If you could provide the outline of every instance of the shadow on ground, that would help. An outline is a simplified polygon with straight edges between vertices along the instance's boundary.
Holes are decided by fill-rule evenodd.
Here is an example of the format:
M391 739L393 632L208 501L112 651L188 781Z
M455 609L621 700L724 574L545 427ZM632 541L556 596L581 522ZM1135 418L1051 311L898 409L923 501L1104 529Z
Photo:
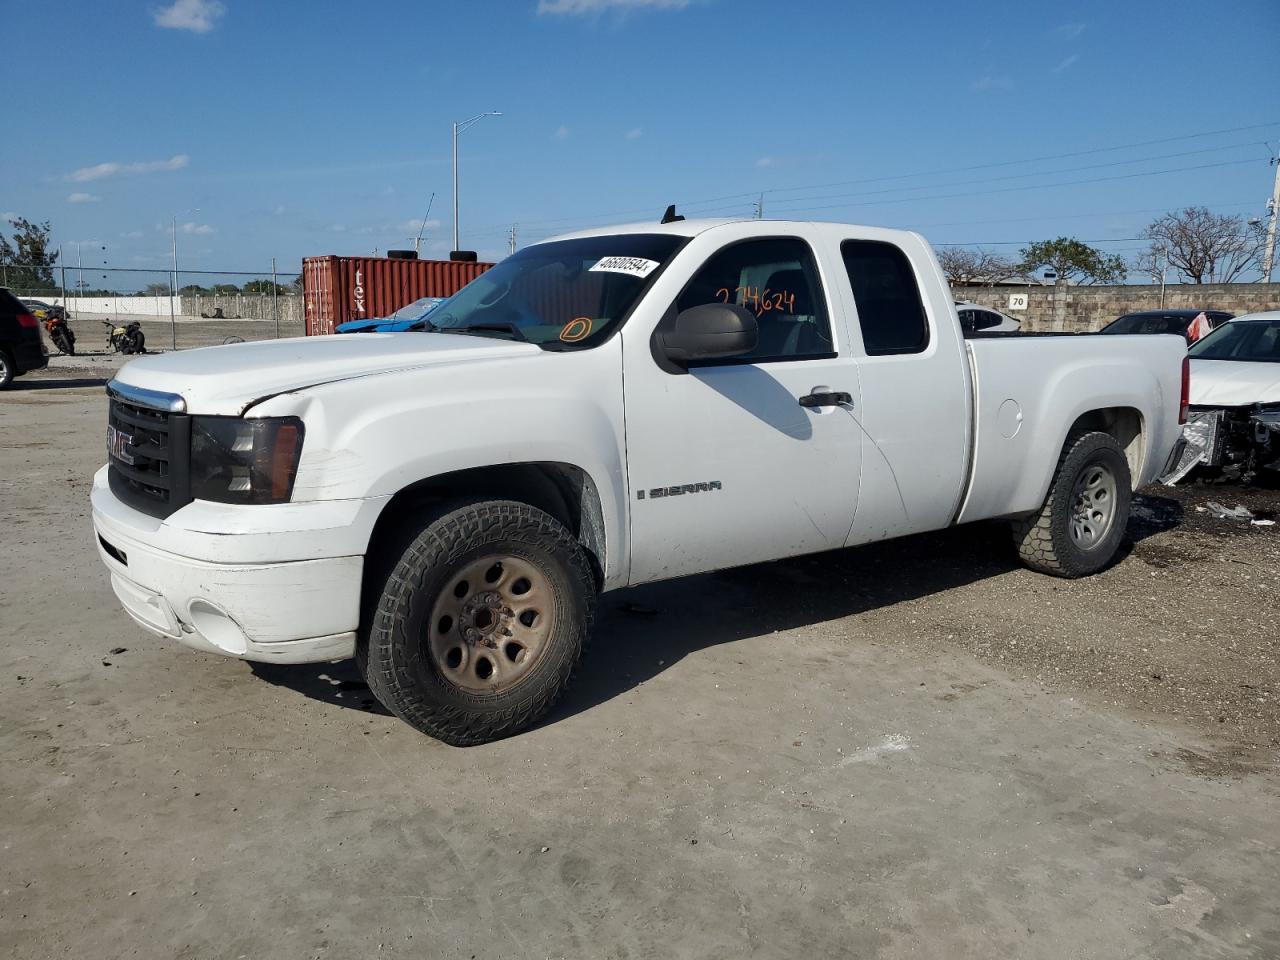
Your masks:
M609 593L600 598L593 639L571 690L540 724L554 724L635 689L698 650L758 635L831 621L945 591L1009 572L1019 567L1004 523L982 523L875 544L743 567ZM362 680L353 660L336 663L286 666L250 663L255 676L328 704L385 714ZM1184 515L1181 503L1159 494L1135 495L1134 513L1115 563L1122 562L1141 540L1177 526Z
M60 389L97 388L105 386L107 378L95 376L73 378L36 378L24 377L15 379L7 389L13 392L19 392Z

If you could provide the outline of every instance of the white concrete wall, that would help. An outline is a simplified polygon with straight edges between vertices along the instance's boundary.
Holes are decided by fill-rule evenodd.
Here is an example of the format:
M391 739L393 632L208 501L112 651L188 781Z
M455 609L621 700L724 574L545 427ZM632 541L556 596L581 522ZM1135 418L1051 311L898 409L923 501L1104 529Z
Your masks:
M181 297L158 296L82 297L69 295L66 299L65 305L71 313L115 314L140 316L169 317L171 312L171 300L173 314L182 315ZM64 305L64 297L40 297L50 303Z

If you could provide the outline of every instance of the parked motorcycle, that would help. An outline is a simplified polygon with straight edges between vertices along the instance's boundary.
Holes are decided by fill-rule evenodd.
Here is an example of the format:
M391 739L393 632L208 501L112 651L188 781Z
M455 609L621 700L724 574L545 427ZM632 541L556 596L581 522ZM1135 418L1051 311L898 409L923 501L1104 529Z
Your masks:
M141 330L139 321L134 321L120 327L108 319L101 322L107 327L108 333L107 345L110 350L128 355L145 353L145 335Z
M44 326L52 342L60 353L67 355L75 355L75 334L68 325L65 316L52 313L44 319Z

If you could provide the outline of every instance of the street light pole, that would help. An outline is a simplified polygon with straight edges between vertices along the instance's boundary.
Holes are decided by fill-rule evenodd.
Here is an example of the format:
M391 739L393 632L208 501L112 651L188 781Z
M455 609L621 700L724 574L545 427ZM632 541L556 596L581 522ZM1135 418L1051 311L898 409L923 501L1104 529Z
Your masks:
M452 125L452 160L453 182L453 250L458 250L460 242L459 231L458 150L457 145L458 135L482 119L487 116L502 116L501 112L493 111L487 111L462 122L454 121Z
M1268 204L1270 215L1263 261L1262 279L1263 283L1270 283L1272 271L1274 267L1277 235L1277 220L1280 216L1280 153L1269 161L1276 169L1272 197Z
M178 272L176 229L176 214L172 218L172 237L173 265L172 282L170 296L171 336L171 348L176 351L176 321L174 301L177 292Z

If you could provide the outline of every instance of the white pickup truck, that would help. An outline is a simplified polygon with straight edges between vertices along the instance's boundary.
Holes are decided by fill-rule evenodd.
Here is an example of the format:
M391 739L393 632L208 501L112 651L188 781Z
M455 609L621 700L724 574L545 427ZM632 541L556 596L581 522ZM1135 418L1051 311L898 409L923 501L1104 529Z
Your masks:
M587 231L528 247L497 265L431 313L419 331L287 340L210 348L134 360L109 384L108 464L93 478L92 507L98 545L119 601L144 628L200 650L256 661L298 663L356 657L376 698L408 723L451 744L474 744L512 733L533 722L564 692L589 635L597 594L632 585L991 519L1006 518L1025 564L1068 578L1097 571L1112 559L1126 526L1131 490L1161 474L1174 451L1186 402L1185 342L1178 337L962 335L951 294L928 243L916 233L827 223L669 220L663 222Z

